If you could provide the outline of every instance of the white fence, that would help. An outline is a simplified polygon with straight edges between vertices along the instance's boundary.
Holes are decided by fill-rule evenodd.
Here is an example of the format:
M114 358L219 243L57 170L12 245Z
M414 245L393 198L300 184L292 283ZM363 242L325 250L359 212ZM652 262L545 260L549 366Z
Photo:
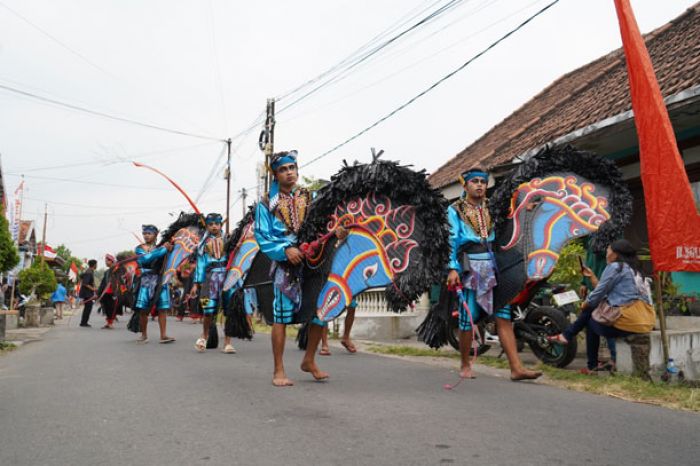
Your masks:
M424 294L419 301L415 303L413 308L409 308L405 311L401 313L397 313L390 310L386 301L384 288L378 288L373 290L365 291L355 298L358 304L356 314L358 317L389 316L387 315L400 316L413 316L429 309L429 302L428 295Z

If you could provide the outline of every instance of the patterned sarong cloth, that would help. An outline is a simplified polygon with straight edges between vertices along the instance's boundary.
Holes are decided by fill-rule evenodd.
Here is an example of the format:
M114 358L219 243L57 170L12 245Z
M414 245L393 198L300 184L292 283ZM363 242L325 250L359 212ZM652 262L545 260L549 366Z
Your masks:
M293 266L274 261L271 266L270 275L273 280L274 288L278 290L284 296L292 302L294 306L293 313L298 312L301 306L302 288L302 272L303 270L301 266Z
M478 304L488 315L492 315L493 311L493 289L497 284L494 265L491 259L480 260L470 259L470 269L464 281L465 288L472 290L476 293L476 300Z

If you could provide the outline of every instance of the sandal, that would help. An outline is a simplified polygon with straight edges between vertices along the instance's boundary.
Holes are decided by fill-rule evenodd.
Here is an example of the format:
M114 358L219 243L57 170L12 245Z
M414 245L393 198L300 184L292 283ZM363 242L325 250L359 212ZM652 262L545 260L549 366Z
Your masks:
M323 348L319 351L319 355L324 356L331 356L331 353L329 349L327 348Z
M166 337L164 338L159 340L159 343L162 344L167 344L175 341L175 338L171 337Z
M221 350L223 353L230 354L235 354L236 352L235 348L230 344L228 344Z
M556 334L558 335L547 336L546 339L551 343L555 343L563 345L568 345L568 340L561 334Z
M348 352L352 354L357 352L357 348L355 346L352 342L348 342L341 340L341 344Z
M592 370L587 368L583 368L578 371L578 373L584 375L590 375L594 376L598 373L594 371L596 370Z
M194 346L196 350L201 353L205 352L206 350L206 340L202 339L204 338L198 338Z

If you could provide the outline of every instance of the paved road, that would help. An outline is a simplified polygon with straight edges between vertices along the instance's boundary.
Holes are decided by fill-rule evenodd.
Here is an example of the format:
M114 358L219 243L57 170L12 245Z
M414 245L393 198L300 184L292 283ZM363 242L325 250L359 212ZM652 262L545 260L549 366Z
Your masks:
M192 348L197 326L170 321L170 328L179 341L171 345L136 345L132 334L124 330L77 329L75 317L70 326L60 326L38 341L0 358L0 465L290 465L325 464L372 465L489 464L547 465L554 464L698 464L700 416L527 383L516 384L500 378L483 376L448 393L441 386L455 377L440 367L365 354L348 355L336 349L332 357L320 359L333 378L328 383L313 383L297 369L302 354L290 346L287 353L289 372L298 384L290 389L273 388L270 383L271 359L268 336L259 334L253 342L238 342L239 354L197 353Z

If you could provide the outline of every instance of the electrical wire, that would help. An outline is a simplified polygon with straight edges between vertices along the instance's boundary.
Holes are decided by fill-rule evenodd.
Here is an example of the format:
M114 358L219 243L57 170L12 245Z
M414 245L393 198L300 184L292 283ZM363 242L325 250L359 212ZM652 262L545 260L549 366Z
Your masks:
M35 175L25 175L17 173L12 173L8 172L7 175L14 176L37 179L81 184L88 184L93 185L126 188L148 190L167 191L171 188L164 188L117 184L112 183L81 180L62 178L50 177Z
M341 74L327 81L323 82L300 96L285 106L279 109L277 113L279 114L289 109L325 87L341 80L348 76L350 71L368 60L401 38L418 28L427 24L444 13L453 9L465 0L450 0L448 3L440 7L409 27L373 48L368 52L346 66L341 70Z
M364 85L360 89L355 89L340 97L314 108L298 114L292 117L281 120L280 123L288 123L318 112L335 105L372 88L419 65L435 58L445 52L459 45L463 42L476 36L502 23L539 3L543 3L543 0L535 0L524 7L517 10L504 17L493 22L482 28L462 37L446 46L402 68L395 70L379 79Z
M214 141L226 142L225 139L169 128L124 117L118 116L76 105L71 104L63 101L47 97L10 86L0 84L0 89L29 98L72 110L77 111L112 120L156 130L169 133Z
M358 138L398 113L461 71L469 65L518 31L559 2L559 0L554 0L521 23L515 28L511 30L484 49L478 53L454 70L447 74L427 88L381 118L359 132L301 166L301 168L306 167L325 157Z
M358 57L362 53L372 47L382 39L397 29L406 24L434 6L443 0L436 0L426 7L415 13L414 12L417 8L413 9L397 22L391 25L391 26L375 36L350 54L332 66L313 78L312 78L292 89L280 95L275 98L278 102L317 82L325 77Z
M152 95L141 92L136 86L123 78L117 76L96 63L84 55L60 40L56 37L17 11L0 1L0 7L2 7L56 44L68 51L93 68L115 80L123 83L143 96L145 95L170 113L173 113L173 109L167 105L154 99ZM178 117L189 124L193 123L178 113Z

